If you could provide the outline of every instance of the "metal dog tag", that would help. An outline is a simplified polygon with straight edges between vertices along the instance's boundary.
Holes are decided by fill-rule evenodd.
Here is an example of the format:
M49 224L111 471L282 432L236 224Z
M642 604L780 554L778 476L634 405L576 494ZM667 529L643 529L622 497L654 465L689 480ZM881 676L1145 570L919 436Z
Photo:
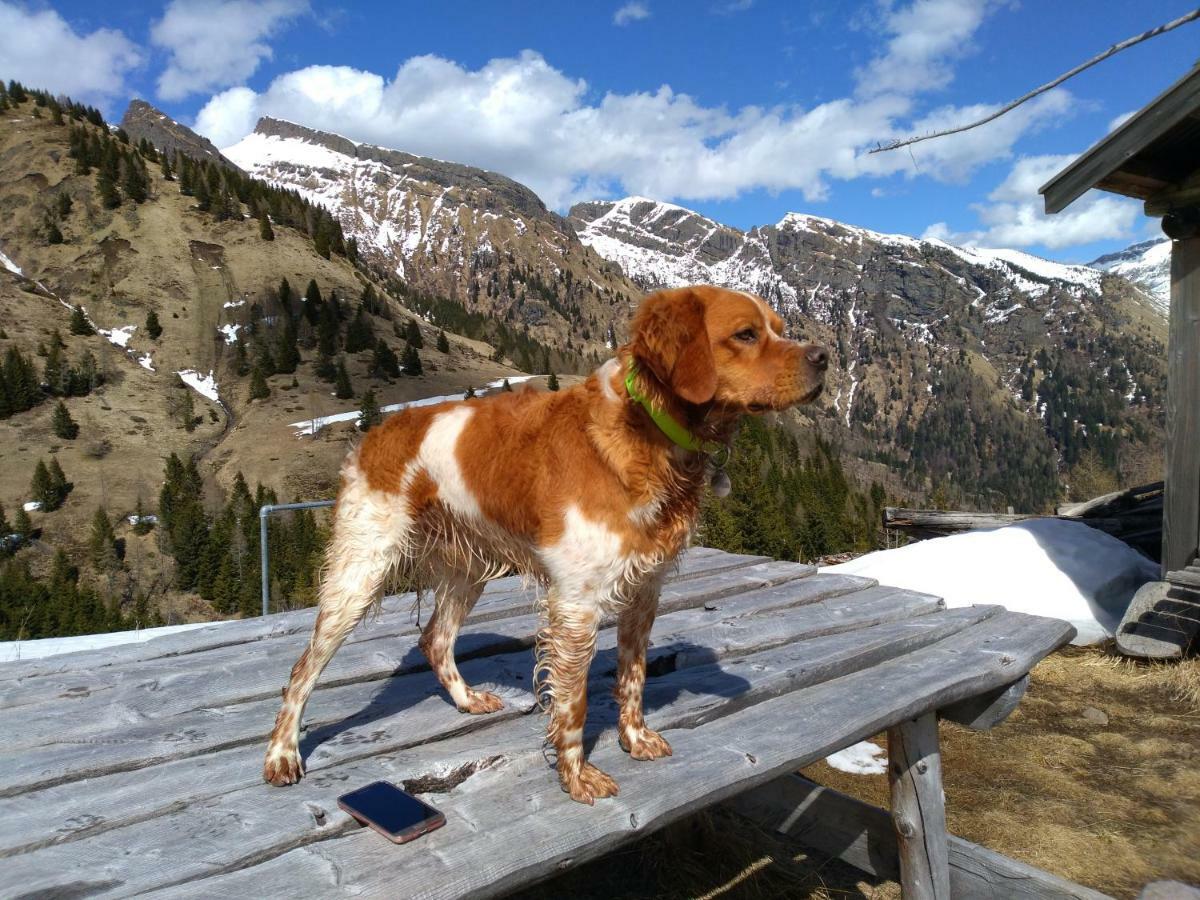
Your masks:
M710 482L710 487L714 495L719 498L723 498L729 495L731 491L731 482L726 470L722 468L718 468L713 471Z

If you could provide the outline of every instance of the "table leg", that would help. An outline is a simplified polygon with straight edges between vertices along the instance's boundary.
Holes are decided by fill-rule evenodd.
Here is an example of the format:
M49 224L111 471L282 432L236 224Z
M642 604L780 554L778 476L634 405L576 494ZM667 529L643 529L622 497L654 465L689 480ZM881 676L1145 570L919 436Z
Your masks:
M889 765L892 818L898 841L902 894L905 900L950 900L948 843L936 712L930 712L888 729Z

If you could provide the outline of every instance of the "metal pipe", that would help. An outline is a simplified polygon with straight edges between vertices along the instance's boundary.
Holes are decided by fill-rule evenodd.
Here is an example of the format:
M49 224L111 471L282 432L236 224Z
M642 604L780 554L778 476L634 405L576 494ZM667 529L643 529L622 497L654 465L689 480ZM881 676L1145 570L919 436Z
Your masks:
M259 509L260 523L260 550L261 574L262 615L266 616L269 611L269 557L268 534L268 517L272 512L334 506L335 500L319 500L280 504L265 504Z

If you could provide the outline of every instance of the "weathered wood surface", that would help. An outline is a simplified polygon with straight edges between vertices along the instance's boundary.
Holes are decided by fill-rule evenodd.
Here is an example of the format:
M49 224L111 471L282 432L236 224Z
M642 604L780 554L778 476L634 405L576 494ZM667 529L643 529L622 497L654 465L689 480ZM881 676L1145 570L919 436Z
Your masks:
M507 707L489 717L457 714L416 652L406 609L394 604L374 625L387 640L365 631L344 648L310 703L302 745L309 776L296 787L275 789L260 782L262 752L286 675L308 633L247 629L241 645L199 637L203 650L176 643L168 657L138 648L127 664L105 663L89 653L90 668L54 667L0 684L8 702L0 744L0 880L32 891L119 897L155 890L203 896L439 895L496 894L550 875L566 864L595 856L648 830L903 720L1005 687L1073 633L1065 623L981 607L945 611L938 598L874 585L869 579L813 574L809 567L708 555L684 563L685 576L668 585L652 637L646 704L648 723L672 739L676 756L649 764L632 761L615 746L615 629L606 624L591 673L588 740L593 760L618 778L622 795L589 809L567 799L542 754L545 720L532 712L530 641L537 621L511 584L480 601L483 616L464 631L464 676L501 694ZM446 811L449 825L411 845L399 848L362 831L335 806L338 794L379 777L406 785ZM18 683L36 696L17 697Z
M1115 640L1118 650L1126 656L1150 659L1176 659L1182 657L1200 630L1200 595L1169 582L1157 581L1142 585L1135 594L1115 633Z
M315 606L303 609L219 624L211 627L165 636L141 643L0 664L0 682L116 665L124 666L143 660L180 656L234 645L281 638L311 631L316 615ZM668 580L668 585L770 562L767 557L729 554L707 548L693 548L680 557L676 571ZM511 615L515 605L523 604L528 612L533 598L519 577L509 576L489 582L468 621L479 622ZM383 600L379 620L370 618L350 639L360 639L372 626L395 618L395 624L416 629L415 619L407 614L414 608L415 595L409 593L387 597ZM720 583L735 583L736 579L725 578Z
M950 886L945 805L936 712L931 711L896 724L888 729L888 773L891 795L892 820L897 842L901 888L904 900L950 900Z
M734 810L794 839L798 844L843 861L881 879L897 880L899 876L896 839L888 812L796 775L788 775L730 801ZM947 839L951 896L959 900L1111 900L1105 895L952 835Z
M1029 684L1029 675L1024 675L1020 679L995 691L973 697L939 710L941 718L947 719L974 731L987 731L1002 723L1015 709L1026 692Z
M1200 540L1200 237L1192 237L1172 243L1171 296L1168 325L1168 383L1166 409L1166 454L1162 570L1164 574L1185 568L1196 558Z

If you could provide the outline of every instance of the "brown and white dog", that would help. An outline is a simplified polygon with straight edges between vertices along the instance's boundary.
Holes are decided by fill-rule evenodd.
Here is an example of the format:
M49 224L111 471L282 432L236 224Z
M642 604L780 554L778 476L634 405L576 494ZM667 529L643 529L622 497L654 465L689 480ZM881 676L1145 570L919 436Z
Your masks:
M672 748L642 718L645 654L662 580L693 532L706 479L707 455L675 444L631 393L641 395L707 444L730 442L739 416L811 402L821 391L829 356L823 348L784 339L781 319L763 300L747 294L703 286L660 292L645 299L632 324L632 339L583 383L557 393L524 391L404 410L371 431L344 462L314 633L293 671L268 746L263 778L276 786L294 783L304 775L297 742L304 706L322 670L397 569L432 587L437 604L419 642L435 674L461 712L489 713L503 706L498 696L466 685L454 661L455 638L489 578L516 571L545 585L548 623L538 638L538 664L542 696L549 701L549 740L555 748L560 782L573 799L590 804L619 790L611 777L583 760L587 676L602 616L617 615L619 730L620 745L637 760L669 756ZM631 364L637 368L632 392L625 380Z

